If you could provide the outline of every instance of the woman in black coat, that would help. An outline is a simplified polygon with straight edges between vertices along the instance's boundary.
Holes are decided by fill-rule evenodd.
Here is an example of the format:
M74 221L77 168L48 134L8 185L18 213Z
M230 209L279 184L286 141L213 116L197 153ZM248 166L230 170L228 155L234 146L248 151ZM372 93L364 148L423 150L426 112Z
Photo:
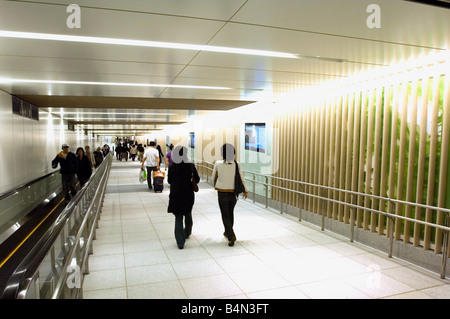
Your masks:
M78 164L77 177L80 183L80 187L84 187L82 186L88 181L91 176L92 172L92 168L91 163L89 159L85 154L84 148L80 147L79 147L76 152Z
M168 182L171 186L170 187L168 213L173 213L175 216L175 236L179 249L183 249L185 241L191 234L193 224L192 217L192 209L195 198L191 180L193 177L198 184L200 178L194 164L188 162L187 157L187 147L178 146L173 151L173 164L169 167L168 176ZM184 228L183 225L183 218L184 220Z

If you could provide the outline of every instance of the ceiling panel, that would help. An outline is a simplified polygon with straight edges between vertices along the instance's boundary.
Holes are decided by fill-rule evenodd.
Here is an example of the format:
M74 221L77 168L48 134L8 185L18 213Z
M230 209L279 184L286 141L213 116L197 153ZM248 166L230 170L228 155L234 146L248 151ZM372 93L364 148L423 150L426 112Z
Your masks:
M306 33L292 30L237 24L227 24L215 38L211 41L211 45L221 45L233 47L242 47L246 45L255 49L276 48L280 51L292 53L313 58L318 56L325 58L343 59L347 63L358 64L389 65L407 57L430 53L433 49L422 47L402 45L391 43L372 41L350 38L343 38L327 35ZM192 64L247 67L254 68L268 68L278 70L300 71L311 62L318 64L316 59L288 59L266 58L255 58L251 56L201 52L194 60ZM340 67L340 62L335 65ZM236 34L241 35L236 38Z
M126 0L128 1L120 0L77 0L76 3L81 7L95 8L99 9L125 11L136 13L157 14L162 15L185 16L194 18L218 20L228 20L242 5L246 3L246 0L191 0L187 1L171 0ZM75 2L72 0L48 0L44 3L67 7L66 6ZM37 3L42 1L28 0L22 0L22 2Z
M119 75L154 76L165 78L174 78L183 68L185 64L179 64L159 62L148 62L116 60L81 58L56 57L22 56L4 55L0 57L0 69L3 74L10 74L22 72L65 73L69 72L72 74L80 73L87 74L97 73L102 75L105 74Z
M80 43L76 43L57 41L34 40L20 39L0 39L0 54L3 56L28 56L46 58L63 58L68 59L83 60L129 62L154 63L187 64L196 55L195 51L166 49L162 48L140 48L128 46Z
M0 23L0 29L7 30L85 36L89 36L146 40L205 44L223 25L224 21L209 19L200 19L187 16L149 13L125 9L128 1L120 1L125 10L110 10L107 5L105 9L95 9L94 6L81 7L81 28L68 28L66 22L70 14L66 12L67 6L71 3L54 5L43 2L3 1L0 5L2 16ZM90 4L98 1L89 1ZM116 3L119 1L111 1Z
M161 129L169 123L176 125L194 116L211 112L221 112L263 99L275 99L287 92L340 79L440 50L448 50L450 45L450 10L401 0L376 0L381 12L381 29L367 28L367 6L375 2L368 0L183 0L95 0L75 1L81 8L81 29L69 29L65 22L69 14L65 10L72 0L20 1L0 0L0 30L152 41L160 41L287 52L302 55L303 59L289 59L202 51L60 41L15 39L0 37L0 89L18 96L45 109L51 108L53 114L72 120L76 117L84 129L109 132L120 127L128 129ZM112 85L37 83L9 83L1 78L42 80L108 82ZM217 86L229 89L174 88L173 85ZM160 84L164 87L150 87L124 86L117 83L140 84ZM145 120L144 124L130 124Z
M450 28L449 12L441 8L397 0L341 0L337 1L323 0L306 1L290 0L284 0L282 6L278 1L268 0L249 0L243 8L232 18L232 22L289 29L314 34L324 34L347 38L365 39L375 41L399 43L418 46L447 48L450 40L448 36ZM370 4L377 4L380 8L381 28L368 28L366 22L370 14L366 11Z

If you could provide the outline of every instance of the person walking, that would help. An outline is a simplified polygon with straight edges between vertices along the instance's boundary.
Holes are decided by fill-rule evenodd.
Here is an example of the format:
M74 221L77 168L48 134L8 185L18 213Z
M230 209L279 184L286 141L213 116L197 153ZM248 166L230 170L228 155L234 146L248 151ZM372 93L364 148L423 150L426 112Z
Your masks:
M133 160L131 161L135 161L136 155L138 154L138 150L135 144L133 144L130 149L129 154L130 152L130 158Z
M77 159L75 154L71 152L67 144L62 144L62 151L58 153L52 161L52 168L56 169L59 163L61 168L60 171L62 184L62 188L65 195L65 201L68 202L71 198L71 194L73 197L77 194L76 188L76 184L77 180L75 176L78 169L78 164Z
M174 232L177 244L180 250L184 248L185 241L191 234L193 225L192 214L192 209L195 199L192 183L193 178L197 184L200 180L200 178L194 164L189 162L187 158L187 147L177 146L172 153L174 160L168 171L168 182L171 186L169 196L168 213L171 213L175 215L175 227Z
M156 149L158 150L159 156L159 162L161 165L162 161L162 157L164 157L164 155L160 146L161 145L157 145Z
M121 162L123 158L126 162L128 159L128 151L129 151L128 147L126 143L124 143L123 145L122 143L121 152Z
M153 179L152 172L160 169L159 154L158 150L155 148L156 144L154 141L151 141L149 147L145 150L143 159L141 167L141 170L144 170L144 166L146 167L147 171L147 178L148 188L152 190Z
M95 166L95 159L94 155L90 150L90 146L85 146L85 153L89 160L90 160L92 170Z
M116 156L117 160L121 161L122 145L121 143L120 143L116 145L116 150L115 148L116 154Z
M103 152L102 152L100 147L97 147L97 150L93 152L95 160L95 168L97 168L102 162L104 158Z
M139 162L144 162L142 161L145 150L145 148L141 145L143 144L138 144L137 148L138 152L138 156Z
M77 173L76 174L78 179L80 183L80 187L83 187L86 182L88 181L92 174L92 170L91 163L89 159L85 154L85 150L81 147L77 147L76 153L78 165Z
M234 160L235 154L235 150L233 145L226 143L221 148L221 152L223 161L217 161L214 166L213 173L213 184L218 193L218 201L221 213L223 224L225 229L224 236L228 238L228 245L233 246L236 240L236 236L233 229L234 221L234 208L237 202L237 197L235 194L235 174L237 173L240 175L244 188L244 198L247 198L248 194L243 173L238 163ZM235 171L238 167L238 172Z
M172 153L174 146L175 145L171 144L167 147L169 148L169 152L166 155L166 164L165 168L166 170L171 166L173 162L172 157Z

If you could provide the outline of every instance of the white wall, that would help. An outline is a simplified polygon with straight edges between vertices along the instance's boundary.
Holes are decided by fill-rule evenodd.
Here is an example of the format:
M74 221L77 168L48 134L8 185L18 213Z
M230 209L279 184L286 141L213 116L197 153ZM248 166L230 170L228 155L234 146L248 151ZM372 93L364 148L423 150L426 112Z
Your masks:
M83 131L77 128L75 132L67 131L67 121L62 122L58 119L51 121L48 120L49 114L40 111L40 120L38 121L26 118L12 113L12 98L10 94L0 91L0 121L1 135L0 158L0 194L4 193L16 187L31 181L55 170L51 169L51 161L61 149L61 145L64 143L70 144L71 151L75 152L78 146L84 147L87 145L91 146L91 150L103 145L101 140L92 138L92 136L85 136Z
M220 159L220 148L225 142L234 144L237 150L238 158L245 170L265 174L270 174L276 172L278 168L278 150L273 148L272 144L273 136L277 134L277 129L273 128L273 115L277 106L270 102L266 103L257 103L227 111L193 117L188 123L169 129L160 132L159 134L170 137L176 145L187 145L187 138L190 132L195 132L196 145L195 150L195 156L190 156L198 161L202 160L210 162ZM265 153L258 153L254 151L245 150L245 123L258 123L266 123L266 143L267 149Z

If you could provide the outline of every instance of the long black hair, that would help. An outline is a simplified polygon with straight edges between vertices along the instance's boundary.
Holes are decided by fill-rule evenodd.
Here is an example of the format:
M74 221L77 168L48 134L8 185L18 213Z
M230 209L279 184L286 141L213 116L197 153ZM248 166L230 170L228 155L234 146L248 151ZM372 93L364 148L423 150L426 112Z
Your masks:
M78 151L81 150L82 150L83 154L82 156L84 157L86 154L85 155L85 151L82 147L78 147L76 151L76 155L78 156Z

